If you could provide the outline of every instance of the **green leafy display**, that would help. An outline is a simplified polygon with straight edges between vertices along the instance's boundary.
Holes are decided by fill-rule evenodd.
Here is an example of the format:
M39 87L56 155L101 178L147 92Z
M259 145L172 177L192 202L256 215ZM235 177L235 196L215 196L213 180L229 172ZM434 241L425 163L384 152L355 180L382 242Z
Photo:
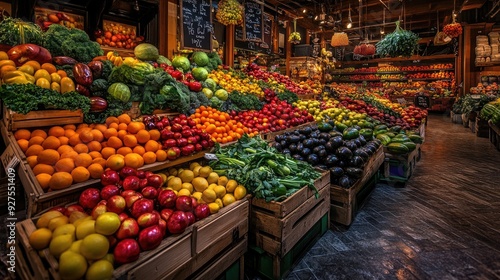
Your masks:
M418 52L419 48L418 44L419 36L413 32L405 30L400 28L400 23L398 20L396 23L396 30L392 33L389 34L376 44L376 53L382 57L400 57L398 56L408 57L412 56L416 52Z
M42 42L42 32L39 26L31 22L24 22L19 19L9 17L5 17L0 23L0 44L4 44L12 46L21 44L30 43L40 45Z

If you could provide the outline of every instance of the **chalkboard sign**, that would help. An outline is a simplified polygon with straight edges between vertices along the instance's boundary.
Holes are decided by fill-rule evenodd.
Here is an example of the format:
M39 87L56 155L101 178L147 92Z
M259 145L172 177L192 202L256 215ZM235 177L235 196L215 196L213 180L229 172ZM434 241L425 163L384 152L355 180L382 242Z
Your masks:
M240 41L245 41L244 32L243 26L239 25L236 25L235 28L235 40Z
M272 16L266 13L264 13L264 29L263 40L263 44L261 44L261 47L270 49L272 45L272 34L273 18Z
M211 0L183 0L180 2L181 8L181 20L182 26L181 30L182 46L184 48L205 50L212 51L212 31L213 29L211 21Z
M251 1L246 1L244 5L245 9L244 31L245 35L245 40L257 42L261 42L263 38L263 9L262 5Z
M415 99L415 105L418 107L425 108L429 108L429 105L430 101L428 96L416 96Z

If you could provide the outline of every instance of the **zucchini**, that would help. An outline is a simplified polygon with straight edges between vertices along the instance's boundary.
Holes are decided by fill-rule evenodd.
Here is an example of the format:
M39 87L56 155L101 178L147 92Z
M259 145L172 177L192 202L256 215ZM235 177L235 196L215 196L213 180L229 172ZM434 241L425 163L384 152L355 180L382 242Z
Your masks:
M398 133L402 130L402 127L400 126L394 126L390 128L389 127L389 131L393 132Z
M376 125L374 128L375 131L380 130L386 130L388 129L387 125L380 124L382 125Z
M409 148L405 145L402 143L389 143L387 146L388 151L395 154L405 154L409 152Z
M359 131L360 135L363 135L366 140L371 140L373 137L373 130L368 128L364 128Z
M379 134L386 134L387 132L387 130L374 130L373 135L375 136Z
M393 138L397 135L392 132L388 132L384 134L386 134L386 135L392 138Z
M355 128L351 127L349 127L343 131L343 139L345 140L349 140L354 139L359 137L359 130Z

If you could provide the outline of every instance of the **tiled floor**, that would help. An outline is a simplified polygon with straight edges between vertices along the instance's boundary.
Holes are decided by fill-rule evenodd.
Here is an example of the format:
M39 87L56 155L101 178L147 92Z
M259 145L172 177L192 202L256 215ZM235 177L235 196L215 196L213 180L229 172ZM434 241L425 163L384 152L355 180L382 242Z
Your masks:
M434 115L429 118L426 143L422 146L422 159L417 165L414 175L404 188L398 188L388 185L379 184L350 227L336 227L327 232L304 256L286 279L483 279L500 279L500 152L496 151L486 138L479 138L461 125L451 123L448 117Z

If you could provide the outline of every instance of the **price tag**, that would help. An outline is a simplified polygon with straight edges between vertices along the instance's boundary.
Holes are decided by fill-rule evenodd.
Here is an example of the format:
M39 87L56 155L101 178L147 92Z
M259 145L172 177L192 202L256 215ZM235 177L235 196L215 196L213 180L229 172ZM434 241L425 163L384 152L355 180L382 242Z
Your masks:
M474 99L480 99L481 97L481 95L476 95L478 94L474 95L471 95L471 98Z
M210 160L218 160L218 158L215 154L211 153L205 153L205 156L204 154L205 159Z
M397 98L397 101L399 104L406 105L407 102L406 99L402 98Z
M12 169L14 168L19 164L21 160L19 159L15 153L14 148L11 146L13 145L9 145L3 153L2 152L1 159L2 163L6 171L6 173L10 173L8 171L11 167Z

